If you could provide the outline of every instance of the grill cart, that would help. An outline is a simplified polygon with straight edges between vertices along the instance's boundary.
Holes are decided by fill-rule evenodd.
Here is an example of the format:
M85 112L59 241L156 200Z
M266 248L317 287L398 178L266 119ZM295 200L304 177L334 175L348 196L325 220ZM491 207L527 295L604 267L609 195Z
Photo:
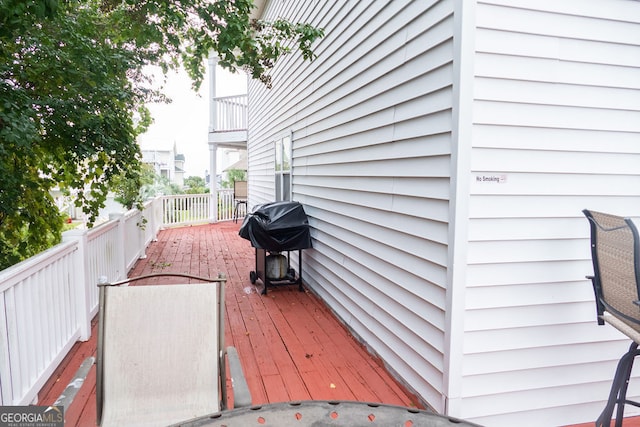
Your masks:
M240 236L250 241L255 250L256 264L255 271L250 271L250 279L253 285L259 278L264 284L264 289L261 293L266 294L269 286L298 284L302 292L302 250L312 247L307 216L300 202L276 202L256 206L253 211L246 216L239 231ZM298 251L298 267L301 271L297 274L291 266L291 251Z

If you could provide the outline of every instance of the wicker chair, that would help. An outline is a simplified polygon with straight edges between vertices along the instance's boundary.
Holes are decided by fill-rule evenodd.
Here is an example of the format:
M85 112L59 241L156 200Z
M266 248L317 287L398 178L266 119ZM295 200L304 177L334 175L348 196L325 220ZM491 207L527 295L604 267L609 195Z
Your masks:
M595 296L599 324L608 323L633 340L628 350L619 361L606 407L596 421L596 426L609 426L616 406L616 427L622 426L625 404L640 407L640 403L627 400L626 393L635 357L640 353L638 346L640 339L640 240L637 228L630 219L593 211L585 210L583 212L590 222L591 238L591 246L594 275L587 277L592 280Z
M239 206L244 205L246 212L247 202L247 198L248 194L247 189L247 181L234 181L234 200L235 206L234 208L233 219L236 224L237 222L239 211Z

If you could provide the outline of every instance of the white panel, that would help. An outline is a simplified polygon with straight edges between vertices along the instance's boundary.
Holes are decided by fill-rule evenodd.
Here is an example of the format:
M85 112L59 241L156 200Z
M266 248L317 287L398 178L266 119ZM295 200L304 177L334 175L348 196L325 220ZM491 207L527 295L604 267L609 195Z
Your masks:
M573 10L576 15L563 14L544 11L536 11L529 8L517 8L487 5L478 8L477 23L478 28L487 28L524 33L548 35L561 37L622 43L640 40L640 29L637 11L638 7L631 2L618 2L618 11L625 9L631 13L625 17L634 21L625 22L621 20L602 19L602 17L592 17L581 16L582 10L576 6ZM631 14L632 8L637 10L635 16Z
M640 201L640 197L629 197L628 194L618 195L618 188L612 187L606 192L598 193L594 192L590 194L577 196L570 194L525 196L519 195L485 195L471 197L470 218L524 218L522 226L526 228L526 218L541 218L574 217L579 216L582 209L586 208L608 212L623 216L629 216L637 212ZM589 234L585 228L585 238Z
M465 317L465 322L470 326L466 329L471 332L484 331L499 329L566 324L581 322L589 322L594 320L593 302L589 300L580 304L570 301L566 304L554 303L546 303L535 305L531 302L525 304L520 299L521 305L507 303L505 307L499 308L468 310Z
M554 261L544 261L500 264L498 268L497 264L477 264L468 266L469 278L467 285L469 294L473 296L474 300L480 300L484 298L498 301L504 294L508 296L508 292L522 292L522 298L531 297L532 293L540 292L538 299L553 298L554 292L548 294L544 292L552 290L544 286L539 285L543 283L560 283L578 280L584 280L585 276L592 273L591 260L583 260L558 262ZM591 289L590 284L583 282L584 288L574 293L573 297L579 301L584 299L584 289ZM527 291L517 288L503 289L501 285L512 285L515 284L523 284L532 285L531 289ZM486 287L475 292L474 287ZM552 289L558 292L557 287ZM592 298L591 293L588 298Z
M607 108L625 110L640 111L640 90L590 86L579 86L571 84L558 84L550 85L546 83L486 78L477 78L475 84L475 98L479 100L523 103L528 104L541 104L563 106L573 106L602 109ZM640 58L640 48L637 53Z
M524 262L531 261L561 261L585 259L590 256L589 247L584 245L578 240L569 240L557 239L555 240L504 241L497 241L477 243L472 241L469 245L468 254L468 260L469 264L492 263Z
M520 218L491 218L474 220L470 223L469 232L469 241L514 240L543 239L574 238L584 238L589 225L582 218L576 217L574 218L534 218L528 219L527 227L524 227ZM583 245L588 245L586 238Z
M398 208L397 204L400 196L395 196L388 194L350 192L321 187L300 187L301 202L304 195L304 202L308 203L315 199L320 199L311 204L322 203L323 205L340 202L342 204L337 204L330 210L344 209L350 214L365 221L372 221L372 218L380 218L380 223L392 228L398 228L394 225L402 220L410 221L415 224L414 218L431 219L447 223L447 200L442 200L419 198L415 198L412 205ZM412 230L413 234L420 235L420 228ZM361 219L366 211L368 218Z
M518 426L533 427L566 425L573 422L593 422L602 410L602 402L593 403L600 395L608 395L610 381L603 382L525 390L499 394L493 394L472 398L465 399L465 405L463 409L463 417L476 420L487 426ZM497 416L492 412L496 399L504 404L503 415ZM628 397L637 397L637 392L633 385L629 391ZM585 406L589 407L589 413L585 415L578 411ZM633 411L625 411L625 416L632 416Z
M565 151L555 151L551 153L540 150L504 150L478 149L474 152L472 167L473 171L500 171L505 173L518 172L530 172L554 174L553 178L561 178L561 174L584 175L576 177L583 187L592 187L596 183L588 180L588 175L600 174L613 175L633 175L640 172L640 154L622 153L608 153ZM512 183L508 178L506 184ZM633 185L630 181L626 185Z
M592 86L600 86L620 88L640 89L640 85L638 68L630 67L622 65L594 64L578 62L560 61L556 59L551 59L536 57L524 57L478 53L475 59L476 72L478 76L509 79L537 81L550 83L577 84Z
M616 21L639 22L640 12L640 4L635 0L631 1L625 0L610 0L605 2L601 0L565 0L561 1L553 0L482 0L478 3L506 6L564 14L598 18L599 19L608 19Z
M598 326L595 320L590 324L594 331L604 329L600 332L608 332L609 341L599 342L588 342L550 347L543 347L507 350L499 353L476 353L465 358L464 374L469 375L482 375L494 372L504 372L579 364L609 362L615 362L629 348L629 342L624 340L612 341L621 338L621 334L609 327L603 326Z
M420 151L424 157L436 154L448 154L450 150L450 138L447 132L451 125L451 114L449 110L445 110L386 126L380 126L378 122L373 128L362 128L356 133L352 132L347 134L343 129L326 129L323 135L309 135L307 127L295 132L295 136L298 141L299 158L293 159L300 164L306 164L309 156L319 153L327 153L337 151L347 152L347 150L367 147L372 150L377 149L376 144L397 144L402 140L405 144L416 142L411 148L413 152ZM398 155L407 156L402 149Z
M499 54L513 56L552 59L575 62L616 65L621 66L640 66L640 58L638 54L640 44L616 43L580 40L548 36L542 36L538 34L529 34L488 29L477 29L476 48L477 52Z
M580 305L576 304L583 316L585 312L585 302L588 307L588 321L595 320L595 308L593 302L593 292L591 282L586 280L578 280L573 276L574 281L561 282L501 284L501 286L471 287L467 294L467 310L486 310L487 314L493 309L519 309L523 307L547 307L551 310L555 310L559 307L565 308L565 304L581 302ZM474 316L482 317L486 314L474 312ZM576 307L569 307L569 311ZM479 327L479 325L474 325L470 327ZM538 320L544 322L548 320Z
M491 124L513 126L525 126L555 128L582 129L601 131L640 132L640 111L616 110L589 108L580 108L560 106L551 107L544 105L476 101L477 108L474 117L474 123L483 124ZM640 88L640 67L635 77Z
M297 184L313 187L323 187L329 184L334 188L361 192L384 193L392 193L398 195L425 198L447 200L449 191L448 179L433 180L433 185L425 186L422 177L348 177L342 176L338 182L333 177L329 176L321 177L297 174Z
M465 354L496 352L518 349L563 345L587 342L596 342L611 339L611 328L594 328L593 322L574 325L568 324L540 326L521 328L506 328L488 331L472 332L465 333Z
M515 149L520 148L536 150L557 151L592 151L602 153L620 152L625 153L640 153L640 146L637 142L638 138L637 134L630 132L598 131L579 129L559 129L516 126L477 125L474 128L474 147L498 147Z

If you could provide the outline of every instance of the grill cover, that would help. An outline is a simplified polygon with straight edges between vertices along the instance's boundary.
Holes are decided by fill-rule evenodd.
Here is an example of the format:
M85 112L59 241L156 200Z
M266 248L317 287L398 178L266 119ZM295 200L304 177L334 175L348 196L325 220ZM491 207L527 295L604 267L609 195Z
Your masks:
M305 249L312 247L308 221L307 217L302 205L298 202L276 202L255 206L253 212L246 215L238 234L243 238L249 240L254 248L272 251L285 251Z

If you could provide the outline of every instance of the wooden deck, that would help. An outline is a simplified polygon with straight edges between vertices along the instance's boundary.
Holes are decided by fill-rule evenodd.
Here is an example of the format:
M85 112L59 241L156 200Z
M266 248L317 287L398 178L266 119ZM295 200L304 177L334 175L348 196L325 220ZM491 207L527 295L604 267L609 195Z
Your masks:
M161 231L156 242L152 243L147 251L147 258L139 261L129 276L163 272L176 272L215 277L220 271L227 276L225 342L237 348L252 396L254 404L302 400L352 400L420 407L418 400L395 380L378 359L372 356L349 333L322 302L310 292L298 292L297 285L270 289L268 295L262 297L249 282L249 272L255 269L255 252L250 243L238 236L239 224L227 223L177 228ZM39 394L39 405L53 404L74 376L82 361L95 354L96 348L96 325L88 342L77 343ZM70 407L66 409L66 426L96 426L95 364Z

